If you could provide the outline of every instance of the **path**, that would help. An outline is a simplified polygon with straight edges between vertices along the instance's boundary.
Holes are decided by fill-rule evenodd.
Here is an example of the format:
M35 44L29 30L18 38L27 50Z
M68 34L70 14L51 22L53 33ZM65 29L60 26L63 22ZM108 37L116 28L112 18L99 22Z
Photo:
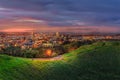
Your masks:
M36 60L45 61L49 61L62 60L63 59L61 54L60 56L59 54L59 56L51 58L32 58L32 60Z

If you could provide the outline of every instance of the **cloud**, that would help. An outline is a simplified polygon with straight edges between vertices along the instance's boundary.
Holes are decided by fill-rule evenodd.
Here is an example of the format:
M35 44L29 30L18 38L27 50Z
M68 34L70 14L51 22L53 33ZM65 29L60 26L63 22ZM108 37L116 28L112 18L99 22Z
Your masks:
M43 20L39 20L30 18L21 18L23 19L18 19L13 22L25 22L38 23L44 23L44 21Z
M9 22L12 22L12 25L13 24L24 22L24 26L25 24L29 26L30 23L33 23L38 26L38 23L45 23L44 26L55 27L59 26L59 28L67 26L68 27L75 26L79 27L83 26L86 28L88 28L88 26L96 26L100 28L104 28L100 26L107 26L108 28L115 27L116 29L120 28L120 4L120 0L0 0L0 19L8 19L9 17ZM21 17L31 17L34 19L21 19ZM15 20L15 23L13 23L14 22Z
M5 8L1 8L0 6L0 11L5 11L10 9Z

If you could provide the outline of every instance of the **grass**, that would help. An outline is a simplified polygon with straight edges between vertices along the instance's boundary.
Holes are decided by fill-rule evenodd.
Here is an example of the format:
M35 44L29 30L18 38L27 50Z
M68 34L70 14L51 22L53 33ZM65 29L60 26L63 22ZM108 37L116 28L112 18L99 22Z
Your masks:
M29 59L12 57L4 55L0 55L0 80L120 80L120 42L98 42L91 45L87 45L83 46L76 50L69 53L65 54L62 56L63 58L62 60L54 61L45 61L33 60Z

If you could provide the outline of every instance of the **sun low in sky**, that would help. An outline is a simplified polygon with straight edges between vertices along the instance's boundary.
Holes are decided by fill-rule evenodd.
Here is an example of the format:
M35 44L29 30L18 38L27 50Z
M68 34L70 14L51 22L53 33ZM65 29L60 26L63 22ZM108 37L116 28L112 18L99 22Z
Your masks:
M115 33L119 33L120 31L120 4L120 0L0 0L0 31L10 32L15 31L17 32L32 31L52 32L56 31L63 32L79 32L86 33L90 32Z

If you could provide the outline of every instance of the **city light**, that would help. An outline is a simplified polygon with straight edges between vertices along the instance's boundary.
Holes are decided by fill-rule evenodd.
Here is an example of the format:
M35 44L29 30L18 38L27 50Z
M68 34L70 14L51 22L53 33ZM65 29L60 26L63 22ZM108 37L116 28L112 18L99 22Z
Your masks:
M45 53L47 56L51 56L52 54L52 50L51 49L47 49Z

